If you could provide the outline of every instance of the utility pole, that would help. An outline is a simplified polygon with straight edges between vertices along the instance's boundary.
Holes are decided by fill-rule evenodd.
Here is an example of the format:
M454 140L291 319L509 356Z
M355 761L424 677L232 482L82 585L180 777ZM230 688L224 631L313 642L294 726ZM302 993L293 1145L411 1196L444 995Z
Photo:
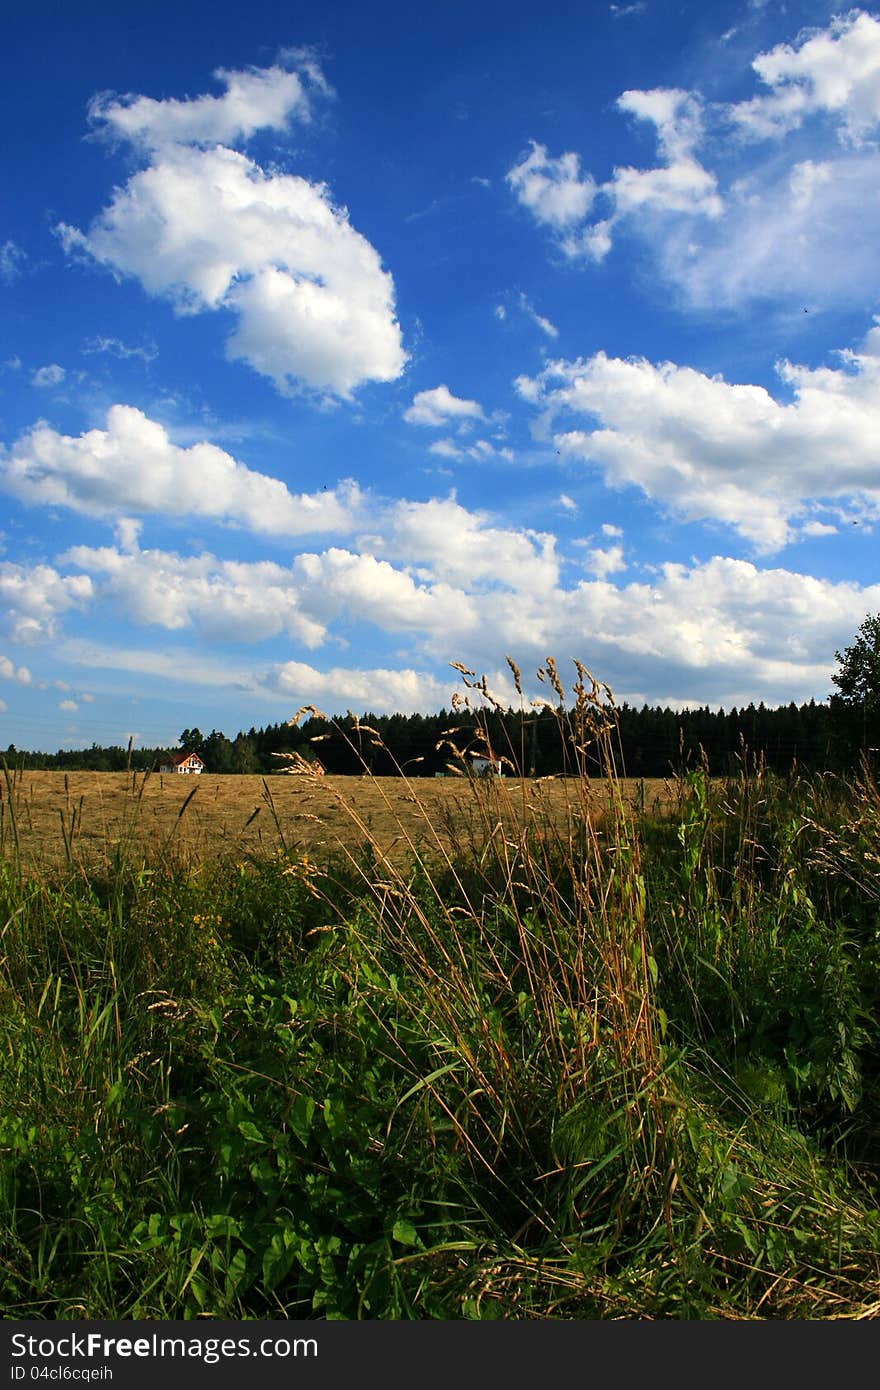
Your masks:
M527 720L523 719L523 729L530 728L531 732L529 743L529 764L528 771L526 775L531 778L536 777L537 741L537 728L538 714L537 712L532 715L531 719ZM523 754L525 753L524 740L523 738Z

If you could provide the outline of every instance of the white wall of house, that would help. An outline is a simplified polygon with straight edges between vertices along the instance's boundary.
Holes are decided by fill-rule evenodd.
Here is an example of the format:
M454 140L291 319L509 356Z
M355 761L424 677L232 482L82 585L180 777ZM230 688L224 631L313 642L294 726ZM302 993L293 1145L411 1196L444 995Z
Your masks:
M492 760L480 757L476 757L471 760L472 773L476 776L502 775L502 765L501 760Z

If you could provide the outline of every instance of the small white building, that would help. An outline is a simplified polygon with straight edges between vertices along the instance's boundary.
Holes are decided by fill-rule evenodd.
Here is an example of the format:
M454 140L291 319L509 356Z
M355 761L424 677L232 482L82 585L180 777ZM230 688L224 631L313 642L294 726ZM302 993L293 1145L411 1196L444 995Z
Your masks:
M501 759L489 758L478 756L471 757L471 769L474 776L481 777L502 776L502 763Z
M205 765L199 754L192 752L183 752L174 755L170 760L162 764L159 769L160 773L189 774L200 774L205 770Z

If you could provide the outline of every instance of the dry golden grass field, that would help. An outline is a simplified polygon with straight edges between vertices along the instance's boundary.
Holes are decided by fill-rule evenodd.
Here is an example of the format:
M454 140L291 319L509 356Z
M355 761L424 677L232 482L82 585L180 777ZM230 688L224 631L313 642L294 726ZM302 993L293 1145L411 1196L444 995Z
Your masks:
M452 839L481 841L497 824L520 824L524 815L542 822L547 816L563 826L569 810L600 817L610 798L608 784L598 780L586 787L562 779L493 779L480 785L456 778L419 779L278 775L270 777L210 775L194 777L92 772L16 771L0 781L0 852L7 857L17 853L28 868L50 868L71 860L87 867L112 859L120 844L151 860L164 854L200 859L273 852L281 846L321 858L370 840L381 853L403 857L414 844L427 851ZM658 778L620 782L623 797L639 808L658 810L675 796L675 786Z

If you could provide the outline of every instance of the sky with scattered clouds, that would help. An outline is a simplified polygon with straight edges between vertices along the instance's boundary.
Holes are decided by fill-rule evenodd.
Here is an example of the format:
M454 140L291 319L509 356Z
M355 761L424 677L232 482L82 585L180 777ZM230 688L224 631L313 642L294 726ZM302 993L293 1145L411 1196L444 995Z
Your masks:
M802 0L553 5L300 3L69 4L51 16L13 0L0 62L8 144L0 243L0 746L51 749L101 743L173 744L184 726L235 731L288 718L306 702L332 713L448 708L462 662L513 701L509 654L528 677L548 657L580 660L624 702L721 706L826 699L835 657L880 599L880 11Z

